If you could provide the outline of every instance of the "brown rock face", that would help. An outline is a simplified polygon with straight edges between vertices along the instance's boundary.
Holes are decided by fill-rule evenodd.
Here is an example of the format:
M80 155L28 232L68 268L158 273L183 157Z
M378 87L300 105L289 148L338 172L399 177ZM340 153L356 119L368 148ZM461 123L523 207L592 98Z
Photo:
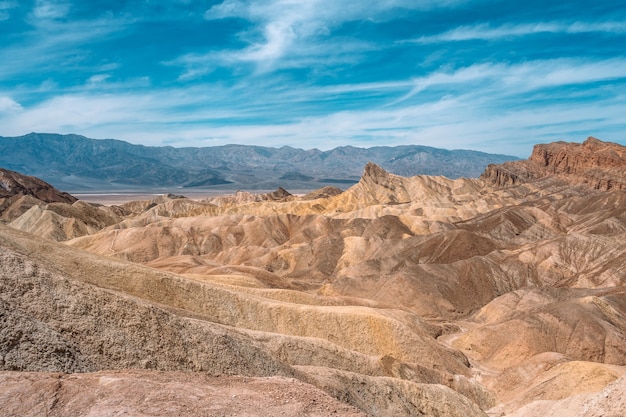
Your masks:
M586 141L581 144L560 142L544 145L536 145L530 158L531 161L550 168L553 173L582 173L589 169L598 168L608 169L624 167L626 164L626 147L614 143L604 142L590 136Z
M64 203L71 204L77 201L75 197L67 193L59 191L51 185L35 177L26 176L16 172L0 168L0 219L4 221L10 221L20 216L33 206L43 203Z
M0 168L0 198L8 198L18 196L30 195L44 202L50 203L53 202L72 203L78 200L70 194L58 190L51 185L37 178L20 174L16 172Z
M595 189L607 191L626 189L626 147L614 143L604 142L590 136L583 144L560 142L536 145L528 161L509 162L499 165L489 165L482 177L497 186L508 186L526 182L533 179L554 175L572 184L584 184Z

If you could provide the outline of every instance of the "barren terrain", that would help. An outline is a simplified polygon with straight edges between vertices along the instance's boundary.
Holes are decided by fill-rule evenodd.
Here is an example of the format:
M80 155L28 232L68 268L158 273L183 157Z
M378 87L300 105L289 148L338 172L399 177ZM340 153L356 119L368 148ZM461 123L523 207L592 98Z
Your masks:
M0 199L0 351L0 407L13 415L139 415L442 416L625 416L626 356L626 193L622 186L626 163L624 147L591 138L583 144L538 145L530 160L489 167L481 179L394 176L371 162L358 183L345 191L329 188L301 197L280 189L271 193L248 193L193 199L170 195L113 205L58 200L59 192L4 194Z

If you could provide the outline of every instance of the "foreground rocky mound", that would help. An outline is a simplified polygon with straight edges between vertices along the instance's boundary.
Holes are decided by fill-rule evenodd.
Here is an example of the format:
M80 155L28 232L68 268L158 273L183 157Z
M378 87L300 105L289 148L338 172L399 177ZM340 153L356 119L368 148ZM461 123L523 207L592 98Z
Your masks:
M2 308L0 325L2 366L6 370L81 372L115 369L143 369L193 371L211 375L290 376L312 384L372 415L416 415L436 408L437 401L445 401L448 415L483 416L480 408L464 396L446 386L430 384L444 382L447 374L469 395L489 396L463 376L467 365L463 356L437 344L433 336L404 314L356 305L341 300L309 298L304 294L249 292L243 289L190 279L125 262L109 260L48 241L34 240L31 236L0 225L0 254L3 267L0 275ZM394 363L409 372L408 379L390 378L386 367ZM444 365L449 371L436 371L431 360ZM404 362L417 359L428 366Z
M51 417L79 416L108 417L114 415L129 415L141 417L197 416L220 417L227 415L243 415L253 417L287 416L302 417L321 417L331 415L339 417L364 417L366 414L333 398L326 393L310 385L297 380L279 377L261 378L233 377L209 377L201 373L163 372L134 371L112 371L70 375L55 373L27 373L9 372L0 374L0 400L5 415L18 415L22 417L37 417L45 415Z
M560 142L536 145L529 159L525 161L506 162L500 165L489 165L482 177L500 186L506 186L552 175L556 175L573 184L584 184L595 189L606 190L614 190L626 189L626 148L618 144L603 142L590 136L583 144Z
M200 202L173 195L111 207L58 203L35 207L0 229L0 363L6 371L63 372L57 375L0 374L14 392L30 398L29 378L58 379L65 386L105 384L100 398L86 395L81 403L79 389L57 390L59 410L98 409L92 404L114 404L118 387L135 384L124 404L136 413L147 413L140 386L151 386L157 400L170 389L193 409L183 393L187 386L175 372L192 372L189 380L213 392L221 410L259 415L227 399L231 389L253 396L291 380L303 401L278 396L280 403L258 403L292 415L327 415L305 399L328 395L344 404L337 412L385 416L525 416L566 415L624 415L624 403L618 399L626 369L626 190L596 188L580 183L580 171L528 176L505 187L491 182L488 169L483 180L420 176L407 178L391 174L374 164L367 164L359 182L344 192L327 189L299 198L282 191L264 196L244 193ZM73 236L51 233L49 212L95 226ZM613 144L595 143L597 155L620 155ZM256 379L245 387L234 379L210 380L209 376L243 376ZM614 166L600 160L596 177L611 174ZM160 400L154 415L168 415L168 403ZM116 215L98 223L103 210L111 210Z

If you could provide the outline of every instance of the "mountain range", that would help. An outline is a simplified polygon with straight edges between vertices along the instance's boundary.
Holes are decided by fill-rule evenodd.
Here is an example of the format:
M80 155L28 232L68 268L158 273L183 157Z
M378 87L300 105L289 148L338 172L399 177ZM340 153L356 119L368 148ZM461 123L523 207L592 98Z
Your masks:
M150 147L111 139L99 140L73 135L33 133L20 137L0 137L0 167L37 177L67 191L105 190L190 187L229 190L244 189L248 190L275 189L280 186L296 190L313 190L325 185L351 186L358 181L364 165L370 161L397 175L410 176L421 174L430 175L441 175L451 178L479 176L488 164L499 163L518 159L512 156L491 154L466 150L447 150L415 145L406 146L361 148L346 146L326 151L297 149L286 146L279 148L237 145L196 148Z

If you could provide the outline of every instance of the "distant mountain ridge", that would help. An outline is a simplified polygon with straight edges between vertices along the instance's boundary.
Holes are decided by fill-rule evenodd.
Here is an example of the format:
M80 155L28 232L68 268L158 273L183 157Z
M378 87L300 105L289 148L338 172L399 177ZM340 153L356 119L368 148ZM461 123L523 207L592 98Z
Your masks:
M488 164L496 164L519 159L515 157L465 150L448 150L416 145L363 148L344 146L327 151L298 149L286 146L279 148L242 145L230 145L198 148L150 147L112 139L97 140L78 135L32 133L19 137L0 137L0 167L36 176L60 188L74 191L93 189L97 190L130 187L208 187L220 189L274 189L280 186L298 189L316 189L324 185L357 183L363 168L370 161L397 175L407 176L420 175L441 175L451 178L479 176Z

